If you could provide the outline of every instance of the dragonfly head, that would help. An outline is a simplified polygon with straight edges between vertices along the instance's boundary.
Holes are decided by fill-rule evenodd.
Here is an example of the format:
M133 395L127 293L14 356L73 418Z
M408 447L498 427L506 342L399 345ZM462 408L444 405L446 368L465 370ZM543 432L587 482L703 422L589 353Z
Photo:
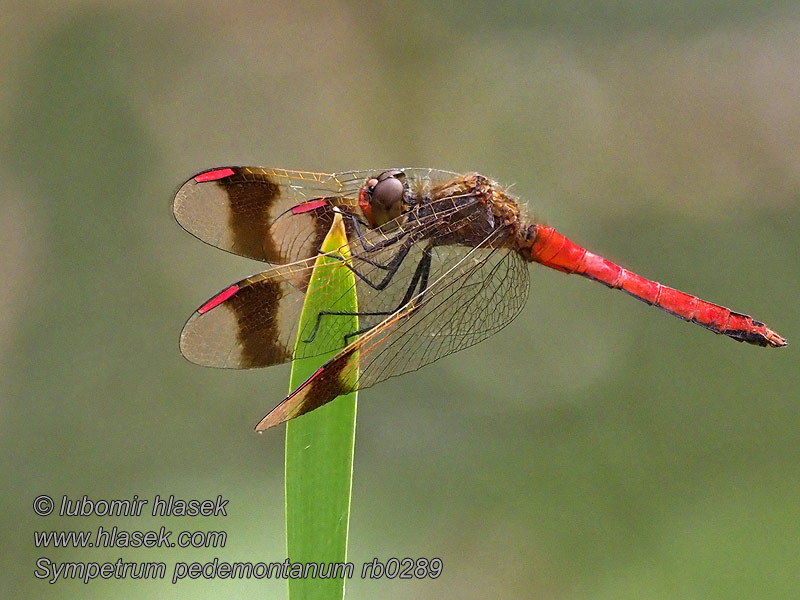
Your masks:
M372 227L379 227L400 216L404 209L404 200L406 192L405 172L394 169L385 171L376 177L368 179L366 183L361 189L359 201L360 207Z

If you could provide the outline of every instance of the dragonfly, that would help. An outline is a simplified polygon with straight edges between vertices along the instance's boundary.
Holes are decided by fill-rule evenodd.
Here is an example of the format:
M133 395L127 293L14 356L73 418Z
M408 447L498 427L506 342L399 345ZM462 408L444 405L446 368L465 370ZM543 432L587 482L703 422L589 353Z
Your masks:
M209 169L193 176L181 186L173 201L173 215L185 230L210 245L235 254L271 264L271 268L230 285L200 306L189 318L180 334L180 349L185 359L203 366L242 369L275 365L330 352L336 354L255 425L259 432L309 412L340 396L416 369L482 341L510 324L525 306L529 290L528 263L534 262L568 274L576 274L619 290L675 316L741 342L766 347L783 347L787 341L759 320L638 275L574 243L552 227L525 218L518 199L504 187L479 173L460 174L436 169L394 168L328 174L259 167L232 166ZM349 255L337 251L319 276L322 285L340 269L350 269L356 289L356 312L321 310L300 329L300 314L321 245L336 218L343 220Z

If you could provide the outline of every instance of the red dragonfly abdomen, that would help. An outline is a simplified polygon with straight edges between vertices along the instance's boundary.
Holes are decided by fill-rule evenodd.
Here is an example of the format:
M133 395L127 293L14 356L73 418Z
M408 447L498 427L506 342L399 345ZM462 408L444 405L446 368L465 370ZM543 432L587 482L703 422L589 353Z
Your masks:
M761 346L780 347L786 345L786 341L763 323L745 314L734 312L725 307L710 303L699 298L637 275L597 255L574 243L551 227L540 225L533 225L523 231L526 239L522 242L522 254L529 260L569 274L575 273L600 282L611 288L620 289L648 304L656 306L680 318L700 325L714 332L726 335L738 341Z

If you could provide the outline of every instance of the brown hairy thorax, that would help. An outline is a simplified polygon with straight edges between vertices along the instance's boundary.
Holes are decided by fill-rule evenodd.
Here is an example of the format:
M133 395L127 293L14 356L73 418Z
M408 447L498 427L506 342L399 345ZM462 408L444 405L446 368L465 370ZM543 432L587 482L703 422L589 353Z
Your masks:
M411 197L418 204L428 204L434 216L438 216L438 243L458 243L468 245L476 245L485 241L490 234L502 228L505 233L498 240L502 239L507 244L516 245L515 240L520 228L520 209L517 199L510 195L495 182L477 173L470 173L430 187L419 181L411 191ZM474 210L475 200L479 200L483 205L483 211Z

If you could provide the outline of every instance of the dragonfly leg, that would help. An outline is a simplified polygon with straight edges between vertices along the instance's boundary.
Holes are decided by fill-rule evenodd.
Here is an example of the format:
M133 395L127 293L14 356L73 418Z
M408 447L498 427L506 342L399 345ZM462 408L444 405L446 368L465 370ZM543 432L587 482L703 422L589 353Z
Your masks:
M399 269L403 261L408 254L411 248L411 244L406 242L386 265L381 265L358 256L354 257L365 261L374 266L387 271L387 272L381 281L377 283L372 282L367 275L363 273L356 267L346 261L343 257L334 254L328 255L344 263L352 272L368 285L374 289L379 291L385 289Z
M350 215L353 223L356 234L360 241L363 249L367 252L374 252L394 244L406 236L408 232L402 228L393 236L375 243L371 243L367 241L361 229L359 221L355 215Z
M355 316L359 317L374 316L388 316L396 312L409 303L415 294L415 290L419 287L418 295L423 294L427 288L432 258L432 249L430 245L425 251L415 270L415 272L402 300L394 310L386 311L358 311L354 312L336 311L320 311L317 315L315 326L309 338L301 340L305 343L311 343L315 338L320 328L323 316ZM344 339L346 345L350 338L360 335L374 328L374 325L345 334ZM368 284L370 282L364 279Z
M395 244L408 234L402 230L395 235L375 243L374 244L367 241L362 231L359 219L354 215L344 215L352 221L357 236L365 252L375 252ZM383 264L361 255L353 257L382 270L389 270L392 263ZM344 261L341 257L334 254L328 254L333 258ZM322 253L320 246L317 253Z

